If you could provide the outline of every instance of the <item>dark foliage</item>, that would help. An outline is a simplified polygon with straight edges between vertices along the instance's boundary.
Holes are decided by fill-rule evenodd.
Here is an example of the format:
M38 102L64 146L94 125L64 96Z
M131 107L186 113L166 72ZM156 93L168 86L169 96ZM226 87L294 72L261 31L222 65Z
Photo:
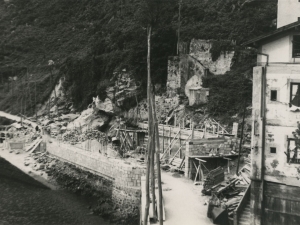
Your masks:
M243 63L243 66L235 66L228 72L224 75L214 76L211 75L203 78L203 86L209 88L210 88L208 104L207 105L209 113L216 116L231 116L235 114L243 112L244 106L249 106L252 102L252 70L254 59L252 55L248 56L247 55L248 61L244 60L243 62L236 63L236 65L239 65Z
M126 67L143 86L146 82L147 33L145 21L151 17L155 25L153 29L151 58L153 83L160 83L165 86L167 75L167 57L176 54L178 19L178 1L174 0L162 1L154 16L143 13L143 5L146 1L132 0L116 0L112 1L96 0L74 0L71 4L69 0L12 0L8 3L0 2L0 28L2 36L0 42L0 62L1 88L7 89L6 84L10 75L25 76L16 68L32 67L33 77L38 77L39 82L44 82L49 75L49 69L41 69L47 66L47 61L53 59L58 70L61 66L60 76L66 76L66 82L64 86L75 106L79 109L86 107L91 101L91 97L99 94L103 99L106 86L110 84L110 80L114 71ZM202 0L186 0L182 2L180 36L182 41L189 42L192 38L222 40L235 40L238 44L246 40L274 29L271 25L272 20L276 17L276 1L254 1L250 2L238 0L216 0L212 1ZM7 94L1 96L0 103L0 109L10 110L16 112L20 111L20 105L14 101L18 96ZM224 45L211 50L215 59ZM42 94L43 98L50 95L51 90L47 85ZM34 107L28 101L27 106ZM37 101L42 104L42 97ZM7 102L12 102L9 106Z

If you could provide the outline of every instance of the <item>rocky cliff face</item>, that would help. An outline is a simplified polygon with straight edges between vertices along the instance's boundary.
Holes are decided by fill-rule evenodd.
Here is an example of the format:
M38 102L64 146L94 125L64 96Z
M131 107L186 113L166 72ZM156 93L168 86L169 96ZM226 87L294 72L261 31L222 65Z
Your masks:
M2 0L0 4L0 28L2 35L0 45L0 109L15 114L20 113L30 117L35 114L36 104L39 111L38 115L72 113L86 109L94 96L96 108L108 114L112 113L118 115L131 116L139 111L134 112L134 102L140 105L141 117L145 119L146 111L139 91L134 90L135 86L145 87L145 77L147 72L146 59L147 51L146 32L141 25L144 15L140 15L140 1L77 1L70 5L69 0ZM152 36L152 72L153 82L163 88L167 85L167 96L161 95L158 100L163 116L170 115L170 102L176 102L177 94L179 98L190 95L188 89L201 87L202 77L207 71L214 75L222 74L229 69L232 58L232 52L228 51L215 59L211 52L212 42L200 40L208 39L225 40L234 40L238 44L248 39L265 33L275 28L271 26L271 22L276 16L276 1L245 1L235 0L224 2L223 0L207 1L190 0L182 3L181 40L190 43L185 46L186 56L178 57L178 71L173 73L175 80L167 80L168 56L176 55L178 9L176 0L163 2L161 6L161 19L156 26ZM122 71L123 67L127 69L128 77L122 76L120 85L115 83L117 79L113 79L115 71ZM59 87L53 92L54 87L63 76L65 80L62 86L65 91L65 98L60 95ZM49 59L55 63L53 67L48 65ZM243 68L244 62L238 67ZM138 101L134 100L137 95ZM135 84L130 82L134 80ZM176 80L179 75L180 79Z

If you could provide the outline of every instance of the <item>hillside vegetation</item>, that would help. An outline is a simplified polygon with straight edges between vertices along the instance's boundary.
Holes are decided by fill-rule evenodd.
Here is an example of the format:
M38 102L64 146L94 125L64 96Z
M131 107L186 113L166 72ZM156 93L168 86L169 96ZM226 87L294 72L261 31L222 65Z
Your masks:
M146 81L146 68L147 39L146 29L143 23L144 16L141 10L144 1L132 0L50 0L15 0L5 1L1 0L0 5L0 28L1 32L0 47L0 110L5 110L9 112L30 115L34 114L36 104L42 104L46 100L58 79L63 75L66 79L64 87L70 99L78 110L85 108L91 101L92 97L102 92L112 77L114 71L125 67L134 74L135 78L144 86ZM277 1L233 0L183 0L181 7L181 18L180 35L181 41L189 42L193 38L200 39L235 40L238 45L244 41L262 34L276 28L272 24L272 20L276 18L276 9ZM172 0L166 0L161 3L159 17L152 36L152 74L154 83L165 85L167 74L167 56L176 55L178 20L178 1ZM249 80L244 74L251 74L252 56L250 55L247 60L247 67L242 60L237 60L235 67L228 76L238 79L237 83L241 82L238 74ZM226 77L210 80L206 85L214 89L215 96L212 101L219 102L224 98L223 93L227 91L222 80ZM215 114L223 114L220 108L209 106L209 110ZM230 106L233 101L238 105L240 100L230 100L224 107ZM54 67L48 66L48 60L54 60ZM241 107L233 107L231 114L236 112ZM232 92L240 92L239 88ZM252 95L247 92L247 98ZM248 86L252 83L245 81ZM224 85L218 89L217 85ZM233 89L237 85L230 85Z

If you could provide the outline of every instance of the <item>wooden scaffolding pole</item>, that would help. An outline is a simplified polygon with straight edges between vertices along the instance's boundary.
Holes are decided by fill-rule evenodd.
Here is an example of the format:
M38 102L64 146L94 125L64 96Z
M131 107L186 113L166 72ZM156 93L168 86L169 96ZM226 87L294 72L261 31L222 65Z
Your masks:
M238 175L239 170L240 158L242 146L243 137L244 133L244 124L246 112L246 99L244 102L243 117L241 130L241 134L239 146L238 160L237 164L236 173L237 177Z
M156 150L155 148L156 161L157 171L158 189L158 194L159 192L158 201L158 214L159 224L162 225L163 225L163 214L162 195L162 188L161 179L160 160L160 153L159 136L158 123L156 115L155 106L154 96L153 94L152 101L153 117L155 128L154 126L155 140L155 144Z
M156 198L155 195L155 170L154 166L155 154L155 138L154 121L155 121L154 116L155 109L155 104L153 101L154 95L153 97L151 91L150 94L150 98L151 98L150 102L151 110L151 114L152 118L149 118L149 121L152 121L149 123L149 127L151 125L152 128L151 129L150 138L152 139L151 154L151 185L152 199L152 203L153 219L155 223L157 219L156 210L156 206L155 202ZM151 88L152 90L152 87Z
M146 191L145 189L146 195L146 200L145 211L143 220L144 224L142 225L147 225L149 212L150 200L150 194L149 196L150 189L149 185L150 171L150 164L152 145L152 141L151 134L152 128L151 126L152 116L150 104L151 84L150 62L150 57L151 37L151 26L147 26L147 43L148 47L147 60L147 93L148 113L148 134L149 140L148 138L147 154L147 158L146 179Z

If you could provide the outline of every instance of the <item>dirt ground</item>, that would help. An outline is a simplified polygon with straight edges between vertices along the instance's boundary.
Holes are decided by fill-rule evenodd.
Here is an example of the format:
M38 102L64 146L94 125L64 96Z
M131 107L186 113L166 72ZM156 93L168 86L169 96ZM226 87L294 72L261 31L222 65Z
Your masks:
M204 205L206 200L208 202L209 196L202 196L201 191L203 186L199 185L194 185L192 180L190 180L181 175L176 172L174 173L162 171L162 182L163 194L165 210L166 220L164 221L164 225L209 225L213 224L207 216L207 205Z

